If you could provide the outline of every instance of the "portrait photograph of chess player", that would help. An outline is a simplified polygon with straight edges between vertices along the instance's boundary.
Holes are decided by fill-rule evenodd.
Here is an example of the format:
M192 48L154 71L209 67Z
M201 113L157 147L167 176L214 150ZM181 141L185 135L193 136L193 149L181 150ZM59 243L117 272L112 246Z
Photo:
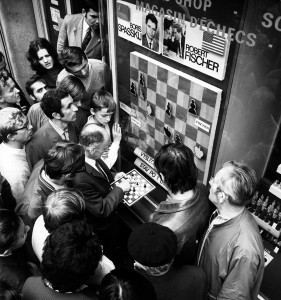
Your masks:
M154 51L158 52L159 50L159 24L158 20L154 14L150 13L145 16L145 17L143 21L143 25L142 46L146 47Z

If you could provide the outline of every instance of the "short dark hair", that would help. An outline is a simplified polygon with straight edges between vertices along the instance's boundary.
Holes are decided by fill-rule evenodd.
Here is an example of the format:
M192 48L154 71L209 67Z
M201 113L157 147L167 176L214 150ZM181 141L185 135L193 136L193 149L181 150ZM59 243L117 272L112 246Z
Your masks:
M59 57L59 61L64 68L66 69L69 67L73 67L82 64L83 60L87 60L86 54L85 54L83 50L79 47L71 46L73 47L64 47L62 51L60 52Z
M116 104L111 94L103 89L102 89L99 91L94 92L90 100L90 106L96 113L96 111L100 111L101 109L106 108L108 109L108 112L114 112L116 107Z
M53 119L53 113L58 113L63 117L61 110L62 107L61 100L69 96L69 93L63 90L59 89L49 89L44 95L40 103L41 108L45 114L49 119Z
M47 85L46 81L43 78L36 74L35 74L33 75L32 75L28 81L27 81L25 85L26 91L28 94L29 95L35 96L34 95L34 91L31 87L34 83L39 82L41 82Z
M82 8L86 9L85 10L85 12L87 12L91 9L92 9L96 12L99 12L99 8L98 1L96 0L83 0L82 3Z
M52 285L53 289L63 293L68 292L73 292L83 284L85 284L89 277L94 274L95 271L102 256L102 246L99 244L97 236L94 234L90 225L83 221L74 221L62 225L51 233L47 238L43 249L42 262L42 274L43 279L47 279Z
M156 293L152 284L149 280L135 270L127 268L118 268L113 270L104 277L101 283L99 293L99 300L142 300L144 299L149 300L156 300Z
M84 86L80 79L78 77L71 75L69 75L64 78L58 83L57 88L67 93L72 97L74 102L81 101L83 101L84 97L85 97L86 91Z
M162 146L157 154L156 154L154 163L156 168L158 172L163 174L165 183L168 187L174 194L179 192L183 193L189 190L194 189L197 183L198 170L194 162L194 155L191 149L183 144L179 143L171 143Z
M21 222L20 221L20 217L13 211L12 211L5 209L0 209L0 252L2 255L5 251L10 249L17 241L17 237L18 231L20 227Z
M103 133L100 131L104 128L101 128L101 130L91 130L91 127L96 127L99 125L93 124L86 124L83 128L81 132L79 142L82 146L87 147L88 147L93 144L98 145L104 142L105 139Z
M166 17L164 19L164 31L169 29L173 24L173 20Z
M157 19L153 13L150 13L146 15L145 24L147 24L148 20L149 20L155 24L156 26L156 30L158 25L158 21Z
M85 203L83 195L80 191L73 189L60 189L53 192L47 197L45 204L42 209L45 226L49 233L56 229L60 226L68 222L75 220L82 220L85 215Z
M74 174L77 172L82 170L85 166L85 156L83 147L72 142L59 142L49 150L45 155L43 159L44 161L44 169L47 175L52 179L60 179L62 175L69 174Z
M61 69L61 65L59 63L57 54L56 49L52 46L50 42L44 38L38 38L30 42L29 48L26 54L27 59L30 61L32 70L34 70L37 74L41 75L47 72L47 68L46 70L39 62L38 55L37 56L38 51L42 49L46 49L48 53L54 60L54 68Z

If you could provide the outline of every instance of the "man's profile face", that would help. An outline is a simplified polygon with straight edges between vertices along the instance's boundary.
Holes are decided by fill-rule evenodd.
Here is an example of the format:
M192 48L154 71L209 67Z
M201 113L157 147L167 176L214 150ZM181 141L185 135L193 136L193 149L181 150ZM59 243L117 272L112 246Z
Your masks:
M94 151L92 155L92 158L96 160L96 159L100 159L102 155L108 148L110 143L110 139L108 134L105 132L104 131L104 136L105 140L100 144L96 146Z
M98 12L94 11L93 9L89 9L89 11L87 12L83 11L83 15L87 24L91 27L95 27L99 25L99 16Z
M89 75L89 65L88 61L83 58L83 60L81 64L79 65L68 67L67 68L68 72L77 77L82 78L87 78Z
M146 33L149 39L152 40L154 39L156 34L156 30L157 28L155 23L153 23L149 18L146 24Z
M61 112L63 115L63 117L61 117L61 121L69 123L70 122L74 122L76 119L76 113L78 109L77 108L74 104L73 102L73 98L69 95L67 97L62 99L61 101L62 109L61 107Z
M15 86L15 84L13 80L9 77L7 79L3 80L2 79L0 83L2 86L2 90L3 88L2 94L3 101L10 104L16 104L20 102L20 92Z
M16 127L13 136L16 141L22 143L22 144L26 144L30 139L33 133L32 128L33 128L32 125L30 125L27 117L23 115L22 116L18 118L16 122Z
M31 85L31 89L33 90L33 95L30 95L33 100L37 102L40 102L42 99L45 93L47 92L48 88L46 84L40 81L37 81Z

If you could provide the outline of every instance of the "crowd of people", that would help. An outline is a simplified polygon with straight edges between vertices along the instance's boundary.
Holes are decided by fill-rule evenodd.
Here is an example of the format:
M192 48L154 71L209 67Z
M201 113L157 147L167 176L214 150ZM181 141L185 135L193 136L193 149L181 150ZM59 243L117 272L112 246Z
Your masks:
M115 181L126 175L122 172L115 173L115 165L122 136L121 127L110 122L117 106L110 92L111 80L109 67L98 57L89 59L90 48L84 45L72 45L67 36L71 37L71 17L67 16L63 23L58 42L58 53L46 39L40 38L30 42L27 57L35 73L26 83L26 91L30 98L27 102L15 81L7 71L3 54L0 55L0 275L0 299L101 299L105 300L156 299L257 299L264 271L263 245L257 224L245 206L255 193L256 179L255 171L241 162L226 162L210 181L210 190L197 180L198 173L192 150L182 143L164 144L155 157L155 167L168 192L167 198L162 201L147 222L136 227L124 237L124 226L119 218L118 207L131 187L129 180ZM98 9L94 6L84 8L78 19L89 24L83 31L86 39L89 28L95 25L91 38L96 39ZM120 259L124 254L127 260Z

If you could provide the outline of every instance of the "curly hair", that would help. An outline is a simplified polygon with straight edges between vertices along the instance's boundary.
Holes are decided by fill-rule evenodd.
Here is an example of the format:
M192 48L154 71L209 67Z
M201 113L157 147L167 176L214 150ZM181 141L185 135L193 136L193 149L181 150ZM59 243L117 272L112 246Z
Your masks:
M43 251L42 262L42 274L43 279L47 279L52 285L53 289L63 293L69 292L73 292L79 288L83 284L85 284L89 277L94 274L95 271L102 256L102 246L99 244L97 236L94 234L90 225L83 221L73 221L60 226L47 237Z
M37 54L39 50L44 49L46 49L49 55L53 58L54 62L54 68L60 69L62 68L58 60L57 52L56 51L49 41L44 38L38 38L30 42L29 48L27 52L26 51L26 56L27 58L31 64L31 68L39 75L41 75L47 72L47 69L46 69L39 63L39 59Z

